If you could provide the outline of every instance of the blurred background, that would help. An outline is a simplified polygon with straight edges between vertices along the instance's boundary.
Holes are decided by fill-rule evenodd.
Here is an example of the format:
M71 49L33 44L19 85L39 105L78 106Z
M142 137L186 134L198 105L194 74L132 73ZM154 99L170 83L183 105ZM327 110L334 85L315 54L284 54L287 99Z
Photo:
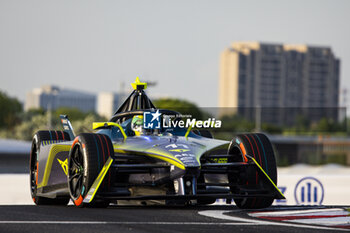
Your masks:
M46 0L16 1L0 0L0 174L0 181L17 191L16 181L27 186L26 175L32 135L39 129L60 129L59 114L67 114L70 118L76 133L89 132L93 121L103 121L108 119L132 90L130 83L138 76L150 85L146 91L157 107L176 110L204 119L212 116L223 121L222 127L213 131L214 137L229 140L237 132L263 132L268 134L274 146L280 171L280 186L290 198L288 203L278 204L341 204L347 201L339 196L338 188L350 180L350 150L348 104L350 81L350 31L348 26L350 2L346 0L336 0L280 1L276 0L220 1L56 1ZM298 182L310 176L318 181L307 181L319 190L321 197L303 203L296 197ZM13 201L20 203L30 201L15 197L8 192Z

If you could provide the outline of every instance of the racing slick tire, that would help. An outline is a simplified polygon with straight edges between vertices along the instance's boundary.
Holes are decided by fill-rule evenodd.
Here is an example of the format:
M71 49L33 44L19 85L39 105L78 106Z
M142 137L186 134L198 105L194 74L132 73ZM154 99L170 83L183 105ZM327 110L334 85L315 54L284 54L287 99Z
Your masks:
M272 145L266 135L259 133L253 134L241 134L236 136L231 142L228 152L231 155L233 155L233 162L240 162L244 161L244 155L247 154L254 158L256 161L277 186L277 173L276 162L274 153ZM265 197L258 197L256 198L234 198L235 203L239 208L246 209L253 209L266 208L270 206L273 202L275 198ZM247 177L243 184L250 185L257 185L263 188L264 183L259 181L260 177L258 176L257 171L252 167L247 168Z
M107 160L114 152L112 143L109 137L103 134L83 133L75 138L70 151L68 159L68 186L71 198L75 205L79 207L87 207L104 208L109 205L109 201L103 200L93 199L93 201L89 203L83 203L84 198L102 169ZM99 190L105 190L110 187L111 175L109 170L102 182Z
M61 131L55 131L52 130L48 131L40 131L36 132L33 138L32 143L30 157L30 181L31 195L33 200L36 205L67 205L70 199L66 197L55 198L55 199L38 196L37 197L38 167L38 159L37 157L41 147L42 141L71 141L68 133Z

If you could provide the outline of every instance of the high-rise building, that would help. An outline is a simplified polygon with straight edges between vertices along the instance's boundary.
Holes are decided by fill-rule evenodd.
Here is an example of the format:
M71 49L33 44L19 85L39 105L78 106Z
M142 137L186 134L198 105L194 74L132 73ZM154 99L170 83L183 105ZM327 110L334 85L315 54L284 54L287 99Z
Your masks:
M120 102L121 99L119 94L118 94L111 92L100 92L97 99L97 113L101 116L103 116L109 119L115 112L121 103Z
M96 107L96 95L94 94L84 92L75 90L64 89L54 86L42 86L44 87L33 89L31 92L27 93L25 105L25 110L28 110L32 108L41 108L45 110L49 109L54 110L60 107L76 108L84 112L95 111Z
M261 117L263 121L279 123L286 121L284 115L295 116L301 109L313 120L318 120L323 117L331 117L337 119L337 111L333 111L339 107L339 71L340 63L339 59L335 57L330 47L319 47L303 45L273 44L254 42L234 42L231 47L224 50L221 55L220 68L219 95L219 107L235 108L242 113L249 117L255 117L253 111L248 111L260 106L263 109L270 109L270 111L263 111ZM282 115L280 110L289 108L295 111L294 115L287 110ZM290 123L294 122L293 117L289 117Z

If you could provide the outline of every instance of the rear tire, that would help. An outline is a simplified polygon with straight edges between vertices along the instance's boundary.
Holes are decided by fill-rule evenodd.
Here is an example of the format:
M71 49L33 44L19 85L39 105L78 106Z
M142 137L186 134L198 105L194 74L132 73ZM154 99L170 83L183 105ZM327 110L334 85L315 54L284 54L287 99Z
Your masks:
M112 143L109 137L103 134L82 133L74 141L68 159L68 185L71 198L76 206L81 207L85 206L87 207L104 208L109 205L109 201L95 199L89 204L83 202L83 200L109 157L113 155L114 151ZM106 175L100 186L99 190L110 188L111 175L110 170Z
M31 195L33 200L36 205L67 205L70 199L69 197L61 197L53 199L37 196L37 188L38 166L38 154L40 151L41 145L43 141L70 141L70 137L66 132L60 131L38 131L33 138L31 149L30 158L30 181Z
M277 173L276 162L274 153L272 145L266 135L259 133L254 134L245 134L237 135L231 142L228 153L232 155L234 162L240 162L244 161L244 155L248 154L253 157L275 184L277 185ZM270 206L273 202L275 198L239 198L233 199L238 207L244 209L253 209L266 208ZM263 188L263 182L259 182L261 178L257 175L257 170L251 167L247 169L247 179L243 181L241 180L241 185L254 186L254 185L259 186Z

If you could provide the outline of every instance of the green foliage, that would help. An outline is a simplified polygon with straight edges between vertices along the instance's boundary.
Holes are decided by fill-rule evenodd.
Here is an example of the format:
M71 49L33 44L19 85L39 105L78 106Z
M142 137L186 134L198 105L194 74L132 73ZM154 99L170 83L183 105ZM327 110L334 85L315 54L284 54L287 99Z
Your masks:
M27 114L30 116L39 115L43 115L45 114L45 110L42 108L33 108L29 109L26 113Z
M318 123L318 124L312 127L312 130L314 130L320 133L325 133L336 132L340 130L341 130L341 125L337 122L335 122L331 119L326 118L322 118Z
M296 132L303 132L307 131L310 127L310 123L309 119L302 115L300 115L296 117L296 125L295 123Z
M60 120L59 115L61 114L68 115L71 121L76 134L79 134L83 132L92 132L92 122L99 121L106 121L106 118L101 117L94 113L84 113L76 109L64 108L60 108L51 114L51 121L52 125L49 129L48 123L50 114L47 112L45 112L41 109L32 109L25 113L21 115L21 121L16 125L13 128L0 131L0 137L5 138L11 138L30 141L35 133L39 130L63 130Z
M263 132L267 132L271 134L281 134L283 129L282 127L267 123L263 123L261 127L261 128Z
M184 115L192 115L192 117L197 119L201 119L204 117L205 113L204 113L198 108L196 104L193 103L186 100L177 99L173 98L163 98L154 101L155 106L160 109L166 109L176 111Z
M1 91L0 92L0 129L10 129L14 127L19 121L20 119L20 115L22 111L22 106L20 102L15 98L10 98L12 97L7 96L7 94Z
M42 115L40 114L36 114L38 115L33 115L29 120L23 121L15 127L13 129L7 130L1 132L1 137L18 139L21 140L26 140L30 141L35 132L39 130L48 130L47 121L48 118L46 114ZM53 122L58 122L58 118L57 120L53 120ZM57 125L53 125L54 128Z
M283 134L286 135L336 135L341 136L341 135L345 136L348 131L346 126L347 122L345 119L343 122L338 122L328 118L323 118L319 121L317 122L311 123L305 118L298 118L295 126L293 127L287 128L283 128Z
M46 114L45 110L41 108L32 108L27 111L22 113L21 118L22 123L24 121L31 121L31 120L34 116L41 115L42 115L42 116Z
M58 115L56 116L63 115L68 115L68 116L71 121L82 120L89 115L89 113L85 113L76 108L60 107L54 111L53 115Z
M220 131L236 133L237 132L250 132L254 130L255 126L256 125L252 122L238 115L234 115L228 116L226 115L221 118L222 124L221 130Z
M74 129L74 130L77 135L84 132L93 132L92 127L92 123L95 122L105 122L107 119L104 118L97 115L98 114L89 113L84 119L76 121L72 121L72 125Z
M39 114L38 115L34 115L29 121L24 121L14 129L14 134L17 139L26 140L31 140L34 134L39 130L49 130L48 123L48 115L46 114L43 115ZM59 121L58 117L53 117L52 122L52 128L54 129L58 127Z
M331 119L327 118L323 118L318 122L310 124L310 120L302 116L298 116L295 125L292 127L288 127L280 126L275 124L267 123L262 123L261 128L262 132L273 134L296 135L333 135L344 136L348 132L347 127L347 122L350 126L350 120L345 120L342 122L337 122ZM255 129L255 123L252 121L250 121L243 117L236 114L237 115L226 115L221 118L222 122L222 128L213 133L221 138L224 139L229 135L228 132L240 133L247 132L253 132Z

